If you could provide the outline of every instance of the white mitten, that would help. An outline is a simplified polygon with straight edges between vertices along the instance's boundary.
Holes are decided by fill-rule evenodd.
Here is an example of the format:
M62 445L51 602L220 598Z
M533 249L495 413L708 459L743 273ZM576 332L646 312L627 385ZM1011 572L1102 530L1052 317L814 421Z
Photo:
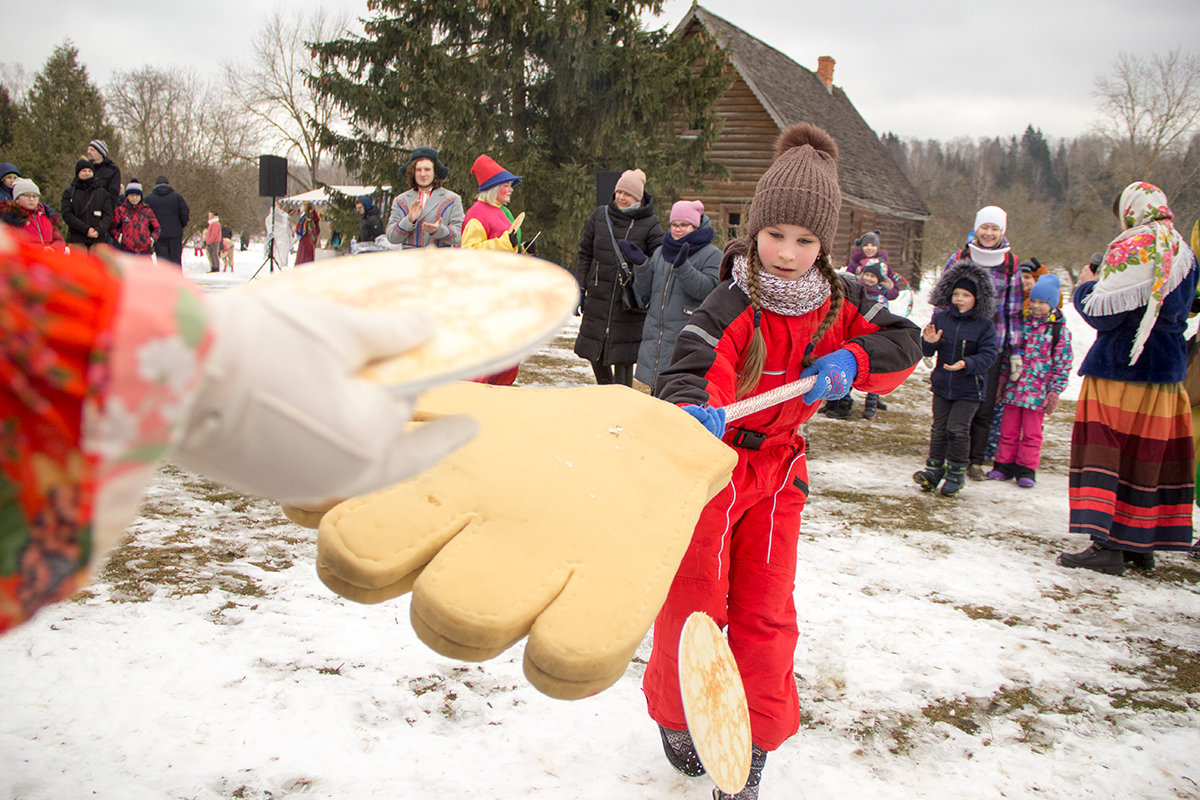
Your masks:
M1012 355L1010 358L1010 380L1015 383L1019 378L1023 370L1023 358L1019 355Z
M433 323L423 315L368 312L320 300L234 291L213 296L210 305L216 339L205 367L204 379L173 460L238 490L311 507L333 498L353 497L385 487L423 471L475 436L478 423L466 416L447 417L406 430L416 397L397 398L354 374L368 361L409 350L430 338Z

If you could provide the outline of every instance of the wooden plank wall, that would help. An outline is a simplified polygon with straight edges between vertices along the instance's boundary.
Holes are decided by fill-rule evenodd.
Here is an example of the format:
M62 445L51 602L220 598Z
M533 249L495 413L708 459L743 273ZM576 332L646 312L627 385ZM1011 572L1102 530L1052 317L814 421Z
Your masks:
M717 113L724 123L721 137L709 150L710 158L726 166L731 172L727 179L710 182L702 193L692 199L700 199L717 229L719 246L738 235L740 224L744 224L757 181L773 161L775 139L780 131L742 77L737 76L730 88L718 102ZM726 69L732 71L732 66L727 63Z

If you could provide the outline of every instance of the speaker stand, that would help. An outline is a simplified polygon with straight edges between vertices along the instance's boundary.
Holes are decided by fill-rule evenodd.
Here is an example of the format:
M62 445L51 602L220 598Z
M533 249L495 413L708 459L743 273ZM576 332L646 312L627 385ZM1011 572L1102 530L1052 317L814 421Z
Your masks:
M276 270L275 249L276 240L275 233L275 223L276 197L272 196L271 210L270 215L270 234L268 242L267 252L263 262L249 280L253 280L257 277L263 267L270 265L270 274ZM278 267L282 273L283 266ZM286 253L285 255L285 262L286 264Z

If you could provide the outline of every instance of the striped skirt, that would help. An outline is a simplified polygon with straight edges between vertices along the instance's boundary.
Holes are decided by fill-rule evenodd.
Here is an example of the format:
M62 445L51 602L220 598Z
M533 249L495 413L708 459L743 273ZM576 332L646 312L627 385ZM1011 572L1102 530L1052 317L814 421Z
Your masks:
M1192 420L1189 398L1181 384L1129 383L1085 376L1081 390L1072 434L1070 468L1070 530L1126 551L1185 550L1191 545L1194 490Z

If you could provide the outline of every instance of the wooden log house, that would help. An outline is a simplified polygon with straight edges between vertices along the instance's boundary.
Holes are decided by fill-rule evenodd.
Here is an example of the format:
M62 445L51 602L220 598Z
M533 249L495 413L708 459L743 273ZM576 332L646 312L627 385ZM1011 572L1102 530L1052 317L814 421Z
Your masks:
M920 248L924 223L931 218L930 211L895 161L840 88L833 85L834 58L820 56L816 74L801 66L787 56L695 3L672 33L682 37L702 36L712 39L726 56L726 70L734 72L733 83L716 105L724 126L719 139L708 152L711 158L729 168L730 178L709 183L698 196L723 239L739 236L758 179L773 161L775 139L787 126L804 120L821 126L836 139L839 149L839 181L843 196L837 235L831 250L835 266L844 266L849 260L855 239L864 232L880 230L882 247L889 252L891 267L912 280L919 274Z

